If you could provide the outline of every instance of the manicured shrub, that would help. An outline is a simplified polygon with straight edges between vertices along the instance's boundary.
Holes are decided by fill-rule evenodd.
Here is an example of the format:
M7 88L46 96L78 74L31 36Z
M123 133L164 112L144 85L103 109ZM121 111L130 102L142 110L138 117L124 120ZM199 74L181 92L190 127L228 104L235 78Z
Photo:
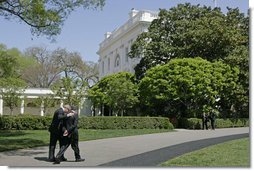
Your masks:
M79 126L80 128L89 129L173 129L173 125L169 122L168 118L158 117L81 117L79 120Z
M223 128L240 127L245 127L249 126L249 119L247 118L239 118L235 119L231 118L226 118L228 119L216 119L215 122L215 127L218 128ZM180 118L182 119L178 120L178 128L193 129L202 129L202 119L196 118ZM209 126L209 123L208 124Z
M79 119L79 123L78 124L79 128L88 129L172 129L174 128L172 124L170 123L168 118L158 117L108 117L110 116L104 117L82 117L82 115ZM9 130L13 129L18 130L29 130L44 129L48 129L52 119L52 116L47 116L41 117L43 116L25 115L19 115L9 116L3 115L5 116L0 117L0 129Z
M11 130L11 129L20 130L32 130L47 129L49 126L51 122L52 118L47 116L45 117L33 115L19 115L9 116L5 115L1 117L0 118L0 129Z
M80 116L79 121L78 127L84 129L174 129L174 126L170 123L168 118L162 117L112 117L108 116L104 117L88 117ZM12 130L10 129L19 130L38 130L36 129L44 130L48 129L52 119L52 115L48 116L24 115L19 115L9 116L5 115L0 118L0 129L5 130ZM215 124L216 128L244 127L249 126L249 119L243 118L236 119L216 119ZM198 118L181 118L183 119L177 120L178 128L193 129L202 129L202 120Z

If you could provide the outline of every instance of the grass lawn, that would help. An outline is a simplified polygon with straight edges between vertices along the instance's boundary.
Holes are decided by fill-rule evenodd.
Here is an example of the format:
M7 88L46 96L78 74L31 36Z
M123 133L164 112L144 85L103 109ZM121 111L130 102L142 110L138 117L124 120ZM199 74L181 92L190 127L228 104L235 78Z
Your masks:
M24 130L20 131L8 130L0 130L0 152L3 151L18 149L27 148L31 147L44 146L49 144L49 132L46 130ZM154 133L168 132L173 130L161 129L140 129L110 130L95 130L79 129L79 137L80 141L84 141L91 140L106 138L119 137L135 135L149 134Z
M170 160L161 164L161 166L174 167L250 167L250 143L249 138L242 138L244 139L240 139L227 142L208 147L203 149L192 152L186 154Z

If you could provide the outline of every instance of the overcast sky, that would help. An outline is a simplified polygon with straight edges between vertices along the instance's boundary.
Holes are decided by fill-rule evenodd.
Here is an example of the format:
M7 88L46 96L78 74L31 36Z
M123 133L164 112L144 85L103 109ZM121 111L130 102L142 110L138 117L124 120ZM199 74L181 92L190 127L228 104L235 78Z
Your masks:
M150 10L157 11L161 8L168 9L175 6L180 3L190 2L192 4L199 4L209 6L214 6L213 0L106 0L106 4L101 11L79 9L71 14L63 26L61 34L57 38L55 43L52 42L44 37L36 37L31 35L29 26L14 20L9 21L0 16L0 43L4 44L9 48L15 47L22 51L31 46L39 46L41 45L46 46L50 49L53 50L59 47L61 48L65 48L69 51L75 51L79 52L84 60L97 62L99 57L96 53L99 47L99 43L103 41L105 32L111 31L125 23L128 18L128 14L132 8L139 10L145 9ZM248 0L217 0L217 4L225 13L227 6L234 8L238 7L242 13L247 13L249 6Z

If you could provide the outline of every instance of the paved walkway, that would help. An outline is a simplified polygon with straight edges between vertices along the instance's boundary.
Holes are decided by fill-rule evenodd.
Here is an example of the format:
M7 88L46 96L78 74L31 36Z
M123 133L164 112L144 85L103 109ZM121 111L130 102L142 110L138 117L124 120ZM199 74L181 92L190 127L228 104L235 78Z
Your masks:
M167 157L171 158L186 152L182 149L187 149L187 151L191 151L210 145L230 140L249 136L249 128L228 128L226 129L218 129L214 131L210 130L177 130L174 132L163 133L134 136L96 140L81 142L79 143L81 154L81 156L86 158L86 162L74 162L74 155L71 148L67 149L65 156L68 160L67 162L62 162L58 165L55 165L47 161L48 151L48 147L42 147L27 149L3 152L0 153L0 165L5 166L17 167L24 166L28 167L32 166L41 167L45 166L50 167L60 166L61 167L68 166L72 167L83 166L99 166L103 167L110 166L150 166L140 161L145 161L150 158L156 160L155 154L159 154L158 158L162 158L159 162L167 160ZM158 163L154 162L151 166L156 166Z

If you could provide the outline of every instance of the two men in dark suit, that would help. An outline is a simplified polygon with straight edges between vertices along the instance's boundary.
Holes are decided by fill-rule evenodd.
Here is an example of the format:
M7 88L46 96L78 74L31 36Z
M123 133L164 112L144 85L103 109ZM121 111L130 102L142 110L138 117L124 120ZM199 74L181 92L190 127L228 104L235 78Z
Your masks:
M208 130L208 124L210 120L211 129L214 130L215 130L215 124L216 114L214 109L212 109L209 115L207 113L203 113L202 120L202 127L203 131L204 129Z
M65 106L60 108L55 111L51 124L48 130L49 130L50 134L49 154L48 160L54 162L55 160L55 150L57 141L59 141L60 147L63 146L62 133L62 129L64 122L65 119L74 115L73 113L70 113L71 109L71 106L69 105L65 105ZM67 160L67 159L63 157L65 156L61 156L61 160Z
M78 137L79 139L78 132L78 114L75 107L73 106L72 105L71 112L73 115L63 120L63 124L62 131L63 135L62 140L62 145L60 148L60 150L56 156L55 163L55 164L59 164L62 160L62 157L69 146L70 144L74 152L75 158L76 160L74 161L79 162L83 161L86 159L82 159L80 155L80 152L78 144Z

